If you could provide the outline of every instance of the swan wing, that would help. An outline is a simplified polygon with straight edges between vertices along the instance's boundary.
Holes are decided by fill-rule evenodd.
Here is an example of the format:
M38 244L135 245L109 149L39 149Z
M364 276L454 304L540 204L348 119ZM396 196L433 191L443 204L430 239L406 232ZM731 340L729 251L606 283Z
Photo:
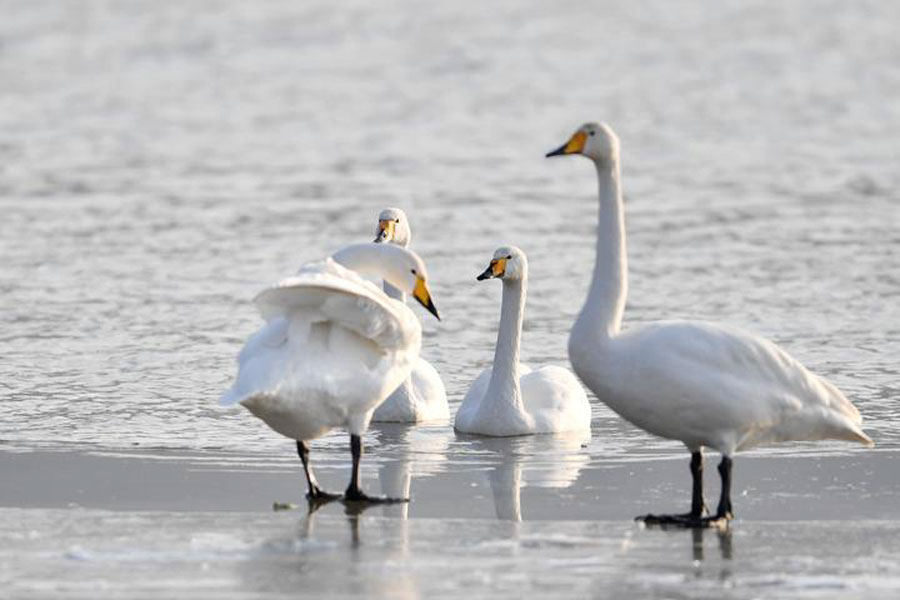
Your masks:
M543 366L521 376L520 383L525 410L534 420L535 433L547 433L571 431L589 430L591 423L591 411L589 402L583 388L570 370L557 366Z
M467 392L457 410L454 422L455 429L462 431L471 431L476 420L480 408L483 402L490 383L492 371L492 367L486 367L474 381Z
M378 288L332 261L326 260L306 267L297 274L260 293L254 300L267 323L249 340L240 354L237 381L222 399L223 404L240 402L280 433L296 439L313 439L335 426L346 425L357 433L365 430L374 408L407 377L419 351L421 332L417 318L406 306L389 298Z
M836 387L813 374L779 347L765 339L737 329L704 322L671 321L656 323L620 334L615 341L617 347L603 369L611 385L599 385L598 396L629 420L652 433L684 441L690 445L709 445L728 452L767 442L832 438L871 442L860 429L861 420L857 409Z
M316 311L323 317L374 342L385 349L407 345L416 334L420 335L420 327L414 314L403 304L388 297L378 286L329 258L305 266L294 276L285 279L257 295L254 302L265 320L297 311L302 312Z
M420 356L414 364L409 378L400 384L382 404L376 409L373 420L377 422L420 422L450 419L445 387L438 373L432 365Z

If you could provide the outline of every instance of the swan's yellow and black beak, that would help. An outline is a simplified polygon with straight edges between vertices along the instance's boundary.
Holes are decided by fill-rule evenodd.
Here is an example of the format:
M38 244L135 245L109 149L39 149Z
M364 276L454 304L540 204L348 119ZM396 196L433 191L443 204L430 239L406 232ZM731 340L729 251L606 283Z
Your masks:
M505 274L506 258L492 259L489 265L481 274L477 276L477 280L480 281L497 277L501 277Z
M377 243L389 242L393 240L396 223L396 221L392 219L385 219L383 220L379 220L378 227L378 231L374 242Z
M439 320L441 319L431 297L430 293L424 280L421 276L417 278L412 296L427 310Z
M587 140L587 134L583 131L578 131L570 138L568 142L559 148L544 155L547 157L559 156L563 155L578 154L582 152Z

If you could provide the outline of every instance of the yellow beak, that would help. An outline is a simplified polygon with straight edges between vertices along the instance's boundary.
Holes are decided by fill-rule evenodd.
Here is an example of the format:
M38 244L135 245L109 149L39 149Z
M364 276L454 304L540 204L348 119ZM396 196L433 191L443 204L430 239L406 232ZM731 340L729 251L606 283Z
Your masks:
M440 317L431 297L430 293L424 280L421 276L417 278L413 293L413 297L427 310L440 320Z
M391 219L387 219L383 220L380 220L378 224L378 231L374 242L376 243L392 241L394 236L396 222Z
M501 277L505 274L506 259L504 258L490 260L489 266L477 278L478 281L497 277Z
M587 140L587 134L582 131L578 131L570 138L568 142L556 150L546 154L546 157L558 156L562 155L577 154L582 152Z

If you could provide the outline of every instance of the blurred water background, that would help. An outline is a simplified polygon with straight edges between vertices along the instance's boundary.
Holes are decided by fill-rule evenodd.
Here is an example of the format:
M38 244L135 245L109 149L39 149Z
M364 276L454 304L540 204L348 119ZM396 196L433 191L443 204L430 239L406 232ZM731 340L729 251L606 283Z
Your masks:
M444 377L453 413L470 382L492 358L501 286L474 281L498 244L521 245L532 262L523 354L525 362L567 364L566 340L587 288L592 263L596 213L595 174L584 159L547 161L543 157L585 120L606 120L621 135L631 274L626 326L663 318L699 318L736 324L767 336L844 390L860 408L879 449L897 449L900 361L900 3L831 1L682 3L542 2L443 3L342 1L190 2L0 2L0 383L2 448L13 450L66 449L115 452L128 448L233 451L244 457L290 456L290 444L244 412L217 408L216 398L230 384L239 347L261 322L249 300L263 287L347 243L369 240L380 208L404 207L413 226L413 246L428 263L440 324L423 312L424 352ZM596 404L589 454L598 460L683 452L677 443L651 438ZM843 444L790 444L760 453L853 452ZM428 430L451 446L465 443L444 426ZM345 435L338 431L316 446L344 449Z

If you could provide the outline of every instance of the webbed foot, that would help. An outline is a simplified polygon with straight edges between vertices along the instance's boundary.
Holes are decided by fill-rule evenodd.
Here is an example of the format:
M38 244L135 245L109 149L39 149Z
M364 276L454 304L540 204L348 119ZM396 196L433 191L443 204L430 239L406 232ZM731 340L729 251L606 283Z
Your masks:
M366 494L359 488L349 487L343 496L343 502L354 502L374 504L389 504L409 502L409 498L395 498L383 496L370 496Z
M704 516L693 513L675 514L664 514L658 515L650 514L639 516L635 520L643 523L648 526L659 526L663 528L671 527L688 528L725 528L733 517L731 513L727 513Z

